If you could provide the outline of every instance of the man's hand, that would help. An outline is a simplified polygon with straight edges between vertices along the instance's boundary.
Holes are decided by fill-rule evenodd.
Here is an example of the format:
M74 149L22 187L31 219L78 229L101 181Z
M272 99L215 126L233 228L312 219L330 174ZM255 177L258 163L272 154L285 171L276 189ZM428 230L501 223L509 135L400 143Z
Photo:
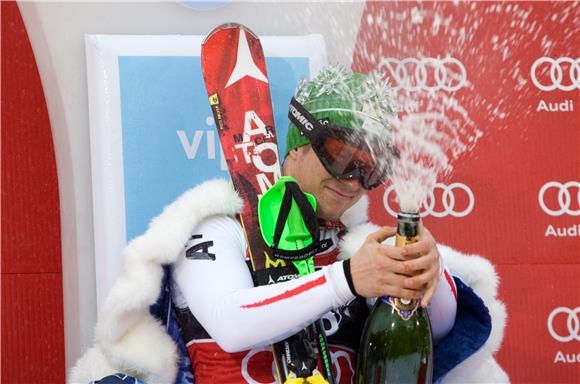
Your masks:
M361 247L351 259L351 274L355 290L360 295L366 297L374 297L386 295L407 299L417 299L422 296L421 306L426 307L435 291L439 278L440 261L435 241L430 232L421 224L419 230L419 241L401 248L381 244L384 240L396 234L396 228L386 226L369 235Z

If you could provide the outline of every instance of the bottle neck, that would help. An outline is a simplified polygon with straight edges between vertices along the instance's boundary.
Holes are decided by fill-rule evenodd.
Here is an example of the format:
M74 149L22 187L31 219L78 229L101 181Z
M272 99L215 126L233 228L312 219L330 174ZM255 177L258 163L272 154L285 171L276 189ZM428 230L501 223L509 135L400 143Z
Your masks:
M420 215L416 212L410 212L400 211L397 216L397 232L395 240L395 247L403 247L418 241ZM401 304L401 300L394 298L392 304L398 307L402 304L406 305L407 302ZM408 303L409 307L417 307L417 302L415 299ZM380 298L384 303L388 304L390 299L387 297Z
M413 238L418 236L419 222L420 218L418 213L400 211L397 216L397 232L400 236Z
M414 212L408 212L400 211L397 216L397 226L396 247L402 247L408 244L418 241L419 223L420 218L418 213Z

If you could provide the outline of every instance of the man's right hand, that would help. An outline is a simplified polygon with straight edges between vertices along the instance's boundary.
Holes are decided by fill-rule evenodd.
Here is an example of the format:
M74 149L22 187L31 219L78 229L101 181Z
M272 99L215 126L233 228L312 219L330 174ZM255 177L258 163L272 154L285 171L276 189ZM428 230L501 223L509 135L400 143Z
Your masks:
M387 245L381 244L386 238L396 235L396 228L385 226L367 236L366 240L356 253L351 257L350 266L351 275L354 287L358 295L369 298L387 295L407 299L418 299L421 295L421 291L405 288L404 282L409 276L409 268L405 267L406 253L405 249Z

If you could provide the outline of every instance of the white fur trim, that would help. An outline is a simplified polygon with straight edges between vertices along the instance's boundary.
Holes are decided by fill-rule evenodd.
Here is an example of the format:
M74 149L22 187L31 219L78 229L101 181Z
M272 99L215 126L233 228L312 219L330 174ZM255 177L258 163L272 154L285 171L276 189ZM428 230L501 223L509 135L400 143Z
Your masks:
M108 346L107 353L120 369L119 371L142 379L147 383L172 383L175 379L177 372L178 355L175 344L162 325L151 316L147 315L142 317L141 321L137 322L120 340Z
M349 228L348 232L344 235L340 242L340 253L338 257L341 260L346 260L353 256L363 244L369 234L376 231L379 227L375 224L371 223L365 223L355 227L351 229Z
M464 254L450 247L442 245L438 245L438 249L443 257L446 264L453 273L459 276L479 294L484 300L496 297L499 282L499 278L493 266L488 260L476 255Z
M496 298L499 284L499 277L490 261L479 256L473 255L463 254L447 246L438 245L439 250L447 266L452 273L458 276L470 286L485 302L489 310L492 320L492 330L488 340L482 349L485 349L492 354L498 351L501 345L507 320L507 314L505 305Z
M344 212L340 219L343 224L347 227L350 228L355 226L366 222L368 217L368 210L369 202L368 197L365 193L360 199L357 203Z
M75 366L70 370L68 381L71 384L86 384L92 381L118 372L118 370L112 366L109 360L98 346L94 346L87 350L81 358L77 361Z
M152 220L147 231L132 241L124 250L124 271L109 293L97 323L95 338L96 346L87 351L71 371L70 382L86 382L119 372L133 375L148 383L172 383L177 373L177 353L176 346L160 324L149 313L149 308L159 297L163 272L162 265L173 263L177 258L197 225L204 219L213 215L234 215L242 210L243 203L226 180L209 180L186 192L174 202L165 208L161 214Z

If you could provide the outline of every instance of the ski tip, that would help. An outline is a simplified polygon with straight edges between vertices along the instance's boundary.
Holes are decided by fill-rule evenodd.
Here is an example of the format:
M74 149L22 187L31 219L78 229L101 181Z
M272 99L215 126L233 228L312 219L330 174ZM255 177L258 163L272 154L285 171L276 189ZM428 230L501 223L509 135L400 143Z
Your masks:
M246 26L244 25L240 25L240 28L244 29L248 34L253 35L251 36L257 39L258 39L258 36L250 29Z
M220 25L211 30L207 35L203 41L202 44L203 45L216 33L222 30L229 29L242 29L253 36L253 37L257 38L257 36L254 32L244 25L234 22L229 22Z

